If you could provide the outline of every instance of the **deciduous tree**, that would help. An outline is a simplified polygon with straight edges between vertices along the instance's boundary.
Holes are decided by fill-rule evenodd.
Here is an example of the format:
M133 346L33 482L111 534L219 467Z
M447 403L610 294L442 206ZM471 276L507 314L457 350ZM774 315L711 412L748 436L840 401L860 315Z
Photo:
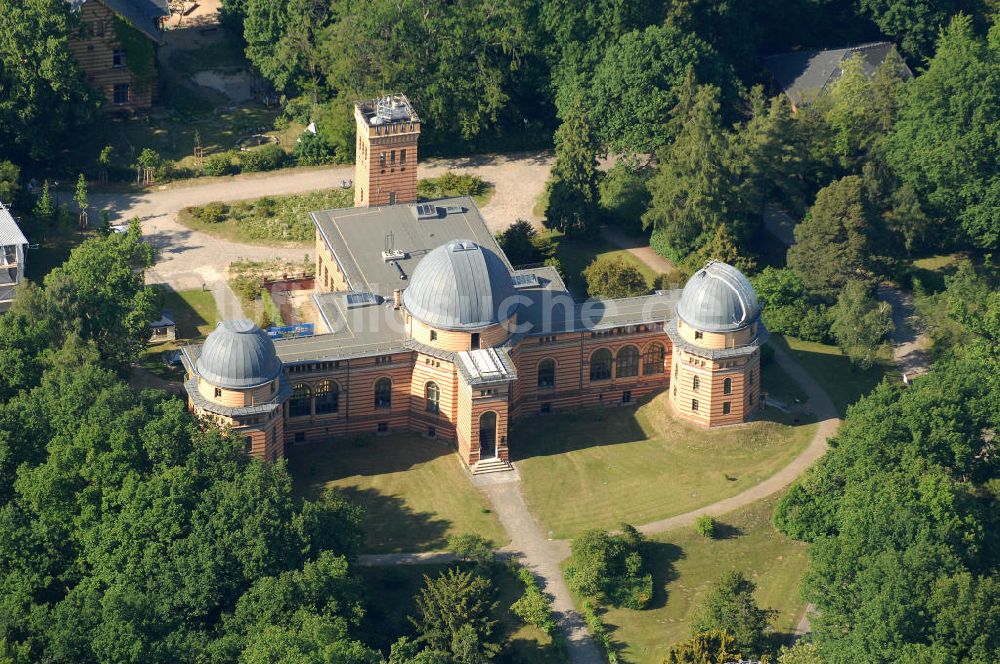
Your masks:
M649 290L649 285L641 272L633 265L625 262L623 258L610 259L603 257L598 257L582 272L587 284L587 292L591 297L612 298L621 298L634 297L647 294Z

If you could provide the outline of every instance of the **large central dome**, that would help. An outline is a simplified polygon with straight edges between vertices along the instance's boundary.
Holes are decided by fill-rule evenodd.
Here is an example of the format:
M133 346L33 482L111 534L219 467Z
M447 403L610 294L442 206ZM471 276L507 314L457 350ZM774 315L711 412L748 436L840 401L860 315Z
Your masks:
M713 261L707 264L689 279L683 290L676 308L677 314L684 323L697 330L712 332L732 332L748 326L757 320L762 310L755 292L748 280L739 270L725 263Z
M259 327L249 320L223 320L206 339L195 367L201 378L213 386L231 389L246 389L267 383L276 378L281 371L282 365L276 354L273 342Z
M511 316L515 308L514 293L509 268L497 254L469 240L457 240L438 247L428 253L416 266L408 287L403 292L403 303L410 314L431 327L454 330L474 329L496 324Z

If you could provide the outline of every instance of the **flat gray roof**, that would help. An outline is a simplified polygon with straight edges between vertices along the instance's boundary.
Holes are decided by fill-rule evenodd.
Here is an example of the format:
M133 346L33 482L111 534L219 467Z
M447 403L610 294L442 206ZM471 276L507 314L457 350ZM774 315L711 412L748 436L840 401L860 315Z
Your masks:
M338 262L353 291L376 293L385 297L391 297L393 290L406 287L416 265L425 254L442 245L458 239L470 239L496 253L508 262L485 223L478 209L469 196L420 203L436 207L436 217L418 220L413 204L366 208L350 208L313 212L312 217L319 231ZM392 262L385 261L382 255L389 234L392 234L392 248L404 252L404 257Z

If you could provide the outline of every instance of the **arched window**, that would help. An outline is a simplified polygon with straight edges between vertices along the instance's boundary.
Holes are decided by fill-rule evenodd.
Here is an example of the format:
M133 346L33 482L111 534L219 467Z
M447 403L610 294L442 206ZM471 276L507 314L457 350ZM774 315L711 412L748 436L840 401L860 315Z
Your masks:
M665 353L665 349L663 344L655 343L648 346L645 350L643 356L643 374L646 375L664 373Z
M611 373L612 355L609 349L602 348L597 350L591 355L590 364L590 381L607 380L611 378Z
M296 384L293 389L292 395L289 401L289 416L294 417L303 416L307 416L311 414L311 402L312 392L308 385L302 384Z
M386 409L391 408L391 402L392 384L390 378L384 377L379 379L375 382L374 391L374 402L375 408L379 408Z
M482 414L479 422L480 454L480 458L492 458L496 456L496 440L497 414L492 411L487 411Z
M339 385L333 381L327 380L320 383L315 394L315 411L317 415L335 413L339 411Z
M699 376L694 376L692 380L692 389L696 391L699 389L700 385L700 380Z
M425 389L426 403L426 411L430 413L440 413L440 408L439 404L440 398L440 390L436 383L432 381L426 383Z
M723 394L728 395L732 393L732 378L725 378L723 384Z
M618 351L616 362L616 373L617 377L633 377L638 375L639 369L639 352L636 346L629 345L624 347Z
M555 371L556 367L554 359L543 359L538 366L538 373L537 386L540 388L552 388L555 384Z

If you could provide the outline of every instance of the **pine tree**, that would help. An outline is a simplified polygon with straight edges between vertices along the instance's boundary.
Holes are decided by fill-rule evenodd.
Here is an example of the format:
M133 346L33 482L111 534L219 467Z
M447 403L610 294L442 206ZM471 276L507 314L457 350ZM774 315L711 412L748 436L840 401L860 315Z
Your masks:
M41 193L37 198L33 213L35 217L44 222L49 223L53 221L55 216L56 210L54 201L51 194L49 181L45 179Z
M589 122L581 102L578 101L555 134L555 161L547 188L548 204L546 210L546 225L570 235L594 235L598 227L596 211L598 197L597 188L597 176L596 145Z
M682 86L680 99L675 109L675 117L681 124L675 140L659 155L660 167L649 183L652 200L651 207L643 217L644 224L664 233L669 257L678 262L703 245L717 227L729 220L732 207L730 178L722 160L728 140L719 120L719 89L712 86L703 85L695 88L692 100L690 86Z

